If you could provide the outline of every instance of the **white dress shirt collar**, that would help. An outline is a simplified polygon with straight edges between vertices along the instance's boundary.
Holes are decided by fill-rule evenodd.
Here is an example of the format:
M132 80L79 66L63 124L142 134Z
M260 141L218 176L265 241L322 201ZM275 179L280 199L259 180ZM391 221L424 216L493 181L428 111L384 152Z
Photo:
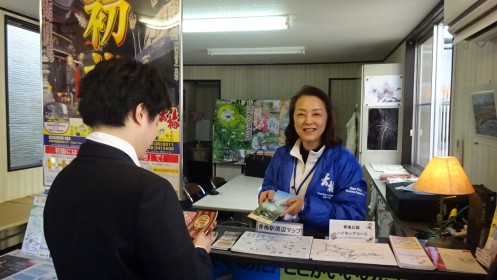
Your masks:
M120 150L126 153L133 161L137 166L141 166L135 150L131 144L124 140L115 136L102 132L92 132L85 138L93 141L103 144L111 146Z

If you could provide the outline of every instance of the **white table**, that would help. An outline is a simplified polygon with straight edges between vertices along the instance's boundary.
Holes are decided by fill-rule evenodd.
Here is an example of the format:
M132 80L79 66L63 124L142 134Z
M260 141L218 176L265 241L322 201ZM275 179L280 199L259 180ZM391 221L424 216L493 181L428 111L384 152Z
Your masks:
M249 213L258 207L258 194L264 178L262 178L247 176L240 174L229 181L216 190L220 193L216 195L208 195L193 204L193 207L197 209L208 209L222 211Z

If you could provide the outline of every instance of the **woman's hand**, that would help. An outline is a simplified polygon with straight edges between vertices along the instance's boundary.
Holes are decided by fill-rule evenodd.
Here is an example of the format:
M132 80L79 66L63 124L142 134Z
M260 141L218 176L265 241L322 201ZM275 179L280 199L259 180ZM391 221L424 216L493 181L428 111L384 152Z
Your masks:
M298 213L302 211L304 205L304 201L302 198L298 197L294 197L285 201L285 205L289 206L286 210L281 213L280 216L285 216L283 215L289 214L293 216L297 215Z
M261 193L259 197L259 205L260 205L265 201L269 199L270 200L272 200L275 192L274 190L269 190Z

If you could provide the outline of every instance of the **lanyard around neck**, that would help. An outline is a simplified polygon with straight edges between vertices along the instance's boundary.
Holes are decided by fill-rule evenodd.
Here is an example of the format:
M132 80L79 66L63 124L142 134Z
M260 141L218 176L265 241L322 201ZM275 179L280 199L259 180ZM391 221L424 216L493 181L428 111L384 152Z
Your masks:
M296 176L297 166L298 162L296 157L294 160L293 175L293 185L295 186L291 187L295 190L295 194L298 195L302 187L307 180L315 170L322 156L323 155L321 155L316 162L312 168L300 184L298 188L294 187L296 186Z

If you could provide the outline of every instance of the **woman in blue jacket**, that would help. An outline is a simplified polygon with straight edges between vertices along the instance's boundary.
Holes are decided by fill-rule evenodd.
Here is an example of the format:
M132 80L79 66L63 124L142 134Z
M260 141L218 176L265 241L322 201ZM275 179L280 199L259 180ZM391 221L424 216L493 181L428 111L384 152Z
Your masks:
M281 214L286 221L297 221L304 224L304 235L321 236L328 235L330 219L355 220L364 220L366 215L366 197L367 191L366 184L363 178L361 166L352 153L342 146L342 141L335 133L336 126L330 98L320 89L310 86L304 86L291 100L289 112L289 124L285 131L286 141L285 145L277 149L270 164L267 168L259 198L259 204L273 197L275 191L280 190L297 195L285 202L290 207Z

